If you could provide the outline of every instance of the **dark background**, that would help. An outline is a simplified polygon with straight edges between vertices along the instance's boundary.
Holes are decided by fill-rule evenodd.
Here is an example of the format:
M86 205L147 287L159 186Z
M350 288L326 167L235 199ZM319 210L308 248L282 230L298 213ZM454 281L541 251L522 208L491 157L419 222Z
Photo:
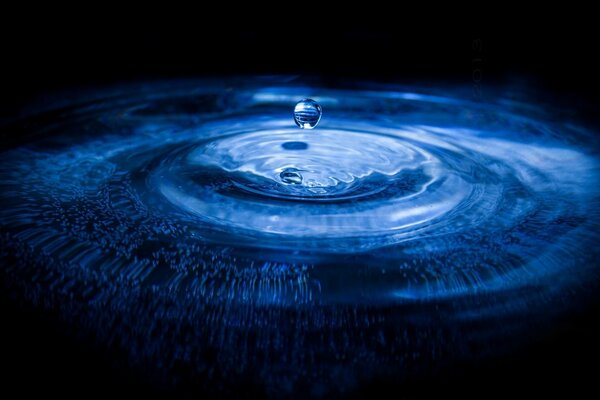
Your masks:
M247 29L235 29L236 21L211 21L214 15L183 10L179 13L127 14L88 9L81 17L66 13L59 17L39 13L32 16L14 18L7 12L0 26L1 63L0 88L3 117L17 114L22 105L41 93L66 89L144 80L246 74L294 74L315 76L334 81L341 78L362 79L435 86L439 82L468 86L478 83L484 95L488 89L513 85L526 86L535 100L553 94L568 103L599 105L600 85L597 34L594 21L585 18L585 11L575 17L564 14L568 24L536 15L517 21L498 19L498 24L485 28L490 20L487 15L475 15L456 20L451 18L421 19L411 23L413 16L409 13L401 19L371 20L370 25L398 27L394 29L376 30L351 23L352 29L332 28L330 23L343 20L342 16L307 25L294 19L281 19L275 24L252 20Z
M112 19L91 10L83 16L58 18L40 13L35 16L14 18L7 12L0 27L1 60L0 65L0 121L10 121L19 114L24 105L46 92L143 80L247 74L300 74L334 82L340 79L366 79L406 84L417 83L434 86L440 82L469 87L479 84L484 97L488 90L525 84L532 99L556 99L557 103L576 107L590 124L597 123L600 84L597 33L588 21L575 19L568 28L552 21L543 27L533 26L527 19L516 26L508 21L495 29L480 29L474 21L489 18L481 15L434 30L435 21L424 21L408 26L403 18L395 30L351 29L323 29L326 24L305 27L292 15L287 26L267 26L257 22L262 29L233 29L234 21L205 26L208 15L177 15ZM89 391L98 395L117 396L122 391L144 395L157 394L134 372L118 367L120 354L111 354L71 339L53 315L16 302L5 289L0 297L0 368L5 371L0 379L2 390L28 394L41 393L75 398ZM557 330L518 353L478 365L461 365L445 376L434 376L393 391L397 396L442 395L478 396L482 393L513 395L551 395L563 390L571 396L596 391L599 353L598 307L593 306L559 322ZM357 394L371 396L374 391L389 389L389 382L370 385Z

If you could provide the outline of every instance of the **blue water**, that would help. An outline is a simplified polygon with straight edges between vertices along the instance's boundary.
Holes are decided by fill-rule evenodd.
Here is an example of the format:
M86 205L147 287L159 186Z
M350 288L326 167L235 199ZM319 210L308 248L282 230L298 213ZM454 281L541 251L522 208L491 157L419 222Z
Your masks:
M199 376L217 391L241 375L273 394L306 388L314 395L349 390L372 379L391 376L398 379L459 360L505 352L527 332L534 336L550 329L554 318L588 303L598 275L599 222L598 155L595 133L540 106L495 95L484 101L463 96L460 89L430 90L383 87L346 90L288 83L280 87L249 82L170 82L117 88L105 93L81 93L58 104L52 100L5 130L21 139L0 154L0 242L4 263L2 277L28 301L57 311L79 334L104 346L123 350L132 367L148 371L156 382L175 383ZM289 111L308 93L328 112L315 131L298 130Z

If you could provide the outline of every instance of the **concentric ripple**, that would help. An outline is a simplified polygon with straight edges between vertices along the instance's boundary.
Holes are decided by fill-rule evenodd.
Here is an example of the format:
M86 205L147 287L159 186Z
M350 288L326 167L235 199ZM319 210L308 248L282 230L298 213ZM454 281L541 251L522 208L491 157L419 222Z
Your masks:
M185 82L125 88L59 106L48 106L3 129L15 139L0 157L0 223L5 285L34 303L63 308L62 317L107 344L117 341L135 364L162 365L154 373L163 378L175 364L204 375L208 367L220 372L211 381L227 382L234 370L269 390L293 390L296 385L319 383L319 396L340 385L348 388L377 376L424 367L442 354L468 358L467 342L488 345L525 327L508 316L531 316L544 321L584 301L597 274L599 205L597 144L592 132L548 114L540 107L497 98L481 103L449 91L443 95L391 89L369 90L328 89L289 84L281 87ZM298 130L289 114L296 102L309 94L327 110L317 130ZM217 352L216 362L207 366L207 352ZM341 384L332 371L346 377Z
M400 241L415 232L415 227L426 225L443 216L471 196L472 186L449 169L433 154L411 142L407 136L390 136L382 132L362 130L324 129L309 135L298 134L297 130L283 128L285 120L256 125L257 131L230 136L194 146L152 172L150 182L170 203L196 217L230 232L233 238L239 232L259 238L265 234L276 235L263 240L263 245L276 240L276 245L283 246L281 239L304 239L304 246L314 246L332 251L356 251ZM298 139L307 146L304 150L286 149L284 145ZM280 175L286 170L300 180L291 184ZM353 122L354 128L360 128L360 122ZM331 121L341 125L344 121Z

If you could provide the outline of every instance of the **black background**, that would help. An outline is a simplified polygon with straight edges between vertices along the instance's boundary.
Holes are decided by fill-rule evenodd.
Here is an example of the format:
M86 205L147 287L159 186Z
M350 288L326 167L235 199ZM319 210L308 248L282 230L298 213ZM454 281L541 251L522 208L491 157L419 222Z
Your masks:
M484 97L488 89L526 84L532 99L544 99L550 96L560 104L576 106L590 124L597 123L600 81L597 36L592 24L576 17L567 28L555 21L538 27L526 20L516 25L507 20L493 29L479 28L490 16L477 15L433 30L433 20L406 25L410 15L397 22L399 29L377 30L355 26L350 30L332 28L324 21L308 27L291 14L283 24L271 26L258 22L247 29L234 29L236 22L226 21L205 26L211 16L183 12L163 15L110 18L120 10L97 14L92 10L77 16L64 15L60 18L39 13L33 16L14 18L7 12L1 27L1 118L6 122L18 116L23 106L45 92L142 80L248 74L293 74L317 76L334 82L339 78L366 79L406 84L425 83L434 86L439 82L468 86L480 85ZM53 315L17 302L6 289L1 295L0 340L0 390L15 391L23 395L41 393L75 398L89 392L113 397L124 391L146 395L157 394L134 372L118 367L120 355L93 348L70 338ZM427 395L478 397L489 394L522 395L554 395L560 390L572 396L595 392L600 352L597 306L591 306L559 322L556 330L517 353L477 365L460 365L450 373L423 379L401 388L393 387L394 397L417 397ZM357 395L373 396L373 392L385 393L390 384L381 382L364 387Z
M302 22L272 18L279 23L257 21L243 24L248 29L235 29L237 22L220 20L206 25L214 16L190 11L122 15L121 10L87 10L80 15L47 16L43 12L27 17L13 17L8 12L0 25L2 116L17 114L22 105L41 93L66 89L144 80L245 74L318 76L323 79L351 78L435 86L439 82L470 86L477 80L485 95L487 88L526 85L533 98L554 94L568 104L576 101L598 106L600 85L597 34L593 20L584 19L585 11L575 17L564 15L567 23L549 20L538 14L515 21L498 18L499 22L488 28L489 14L460 18L419 19L411 23L412 15L408 14L398 21L389 18L378 23L349 24L353 29L331 27L333 20L325 19L307 26ZM369 26L398 26L394 29L376 30Z

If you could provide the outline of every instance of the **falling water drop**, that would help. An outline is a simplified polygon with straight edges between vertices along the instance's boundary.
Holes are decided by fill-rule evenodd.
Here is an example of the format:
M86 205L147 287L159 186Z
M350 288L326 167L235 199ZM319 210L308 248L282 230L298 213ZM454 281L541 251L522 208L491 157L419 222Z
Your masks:
M320 105L315 101L311 99L307 98L302 100L297 103L294 109L294 118L296 125L302 129L312 129L316 127L320 120L322 115L322 109Z

